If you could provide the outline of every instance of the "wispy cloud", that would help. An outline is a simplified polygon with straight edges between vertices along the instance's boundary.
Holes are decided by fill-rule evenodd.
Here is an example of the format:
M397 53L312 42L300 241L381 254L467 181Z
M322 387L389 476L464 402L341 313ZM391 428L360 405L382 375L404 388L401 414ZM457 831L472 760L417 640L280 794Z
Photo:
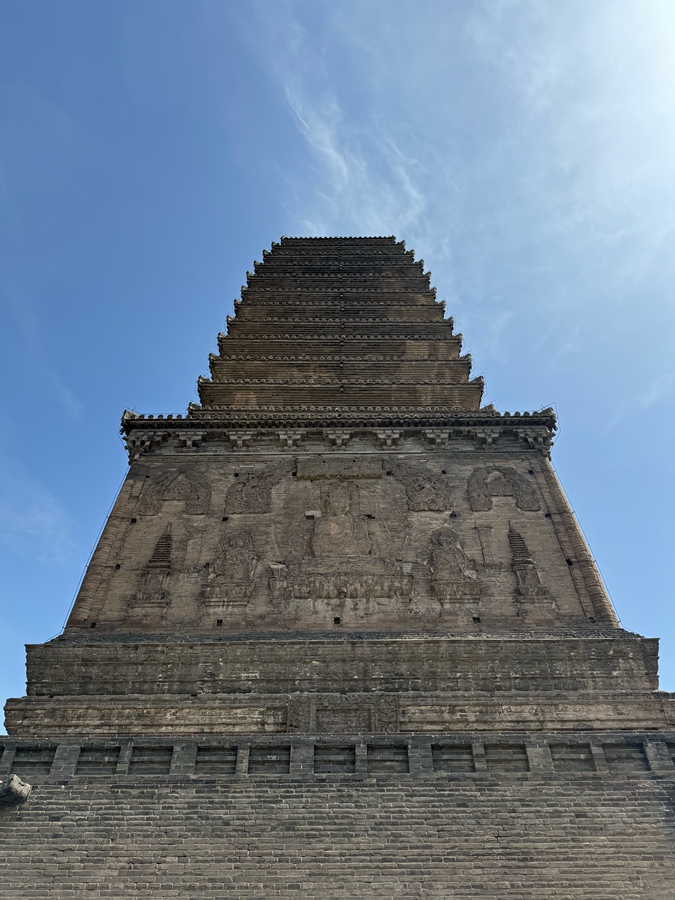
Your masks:
M50 491L36 479L30 476L16 460L0 457L0 544L13 553L33 562L64 565L72 561L75 549L71 534L70 523L66 514Z
M239 19L239 27L282 93L311 154L312 167L300 183L296 175L288 176L289 196L294 201L291 213L301 231L312 233L389 234L394 233L410 235L423 231L432 194L428 188L432 180L439 184L447 167L436 154L436 148L418 143L413 138L403 142L384 111L361 104L359 115L340 93L333 63L325 58L322 46L306 28L298 15L298 4L284 3L272 7L264 2L253 5L258 11L255 30L248 19ZM368 68L362 69L363 55L370 51L361 31L350 36L346 26L351 10L336 8L327 12L331 34L340 41L343 31L345 38L344 53L359 70L358 81L365 86L372 81ZM426 246L441 244L430 229ZM456 186L451 184L451 191L456 194Z
M52 386L56 397L60 404L72 418L81 418L84 412L84 405L78 398L63 382L57 372L46 366L45 374Z
M42 385L46 387L51 396L71 418L78 419L84 414L84 404L64 381L57 369L49 360L50 352L45 335L44 326L39 320L33 299L26 291L21 273L12 272L10 266L5 266L1 294L3 317L8 323L7 331L20 337L19 345L24 365L28 365L34 373L41 376Z
M314 207L308 216L304 210L297 211L300 227L318 234L333 233L336 222L347 224L353 234L390 234L394 225L400 230L406 230L419 222L425 208L424 192L417 182L422 163L396 143L392 134L378 122L371 122L367 130L355 129L345 123L345 116L337 98L329 93L318 98L312 98L305 85L293 79L283 86L289 104L315 158L319 176Z
M651 366L655 381L673 399L672 346L657 355L639 330L628 334L627 320L650 306L669 321L675 313L666 284L675 277L675 40L675 6L661 0L551 3L544 0L488 0L464 6L424 0L412 6L402 0L339 3L315 8L300 0L272 4L257 0L257 15L238 22L244 38L284 97L309 153L310 164L300 180L295 171L287 176L289 213L299 232L318 234L396 234L423 253L459 324L480 347L482 360L505 360L514 344L525 345L536 367L562 368L579 355L603 367L616 381L614 402L623 412L646 395L611 349L631 341L631 351Z

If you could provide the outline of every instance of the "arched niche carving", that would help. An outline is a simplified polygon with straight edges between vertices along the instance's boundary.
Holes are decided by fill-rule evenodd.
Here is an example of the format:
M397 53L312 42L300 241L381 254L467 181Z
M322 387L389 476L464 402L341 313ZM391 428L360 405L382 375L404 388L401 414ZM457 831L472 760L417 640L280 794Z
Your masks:
M271 511L272 489L288 474L295 468L296 463L295 459L290 459L278 465L270 467L264 471L248 472L239 477L228 489L225 502L225 510L226 514L249 513L267 513Z
M453 502L449 485L446 480L419 463L412 465L405 463L398 463L393 469L394 477L404 486L408 507L412 511L444 511L453 509Z
M206 514L209 508L211 496L211 488L209 482L202 476L190 470L183 469L167 473L159 477L144 490L139 506L138 513L145 515L155 515L160 512L163 500L181 500L185 502L185 513L195 515Z
M475 511L487 511L493 508L492 498L496 496L512 496L518 508L527 511L539 511L541 507L534 482L511 467L499 465L477 467L468 479L468 492L471 508Z

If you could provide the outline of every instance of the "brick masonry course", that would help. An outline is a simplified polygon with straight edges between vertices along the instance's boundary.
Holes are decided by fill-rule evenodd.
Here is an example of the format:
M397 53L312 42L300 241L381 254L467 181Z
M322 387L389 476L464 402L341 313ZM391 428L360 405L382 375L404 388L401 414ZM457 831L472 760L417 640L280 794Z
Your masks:
M233 898L260 900L275 897L348 898L501 898L582 898L671 900L675 881L675 780L653 772L549 774L524 773L505 769L498 774L466 775L324 775L194 776L176 775L35 777L34 795L28 804L0 816L2 897Z

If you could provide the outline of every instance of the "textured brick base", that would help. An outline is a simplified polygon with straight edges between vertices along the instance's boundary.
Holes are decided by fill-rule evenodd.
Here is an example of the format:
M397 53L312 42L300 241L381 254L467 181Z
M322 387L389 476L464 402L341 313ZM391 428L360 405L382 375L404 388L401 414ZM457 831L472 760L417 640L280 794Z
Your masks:
M238 763L235 774L210 776L171 774L93 776L71 774L78 754L61 744L51 765L51 774L33 775L33 798L24 806L0 814L0 874L3 898L82 897L263 900L301 896L323 900L425 898L432 900L581 898L671 900L675 894L675 771L670 760L649 751L651 769L618 775L609 769L563 775L551 770L551 760L528 744L529 772L516 771L526 755L497 753L493 758L505 771L491 772L491 750L486 743L487 770L458 775L394 772L401 754L368 751L375 765L394 767L386 775L357 774L349 775L325 775L302 771L302 755L294 747L291 774L245 775ZM146 750L138 756L138 766L159 770L171 759ZM351 764L352 756L322 753L321 763ZM283 768L289 758L276 751L265 764ZM170 771L180 771L175 748ZM533 770L539 762L549 769L545 775ZM248 772L263 769L248 762ZM450 754L456 765L465 757Z

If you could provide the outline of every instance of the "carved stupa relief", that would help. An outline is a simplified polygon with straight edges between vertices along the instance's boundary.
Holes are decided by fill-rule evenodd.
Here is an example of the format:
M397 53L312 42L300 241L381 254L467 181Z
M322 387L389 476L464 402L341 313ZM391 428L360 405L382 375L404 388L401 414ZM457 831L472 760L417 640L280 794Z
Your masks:
M157 541L154 550L143 571L138 590L129 603L128 617L153 621L162 618L170 603L170 585L172 570L172 556L173 540L171 524L169 524Z
M556 604L548 589L541 581L537 566L523 536L509 523L508 539L511 551L512 568L516 578L516 585L519 608L519 614L528 622L532 624L554 624L557 620Z

